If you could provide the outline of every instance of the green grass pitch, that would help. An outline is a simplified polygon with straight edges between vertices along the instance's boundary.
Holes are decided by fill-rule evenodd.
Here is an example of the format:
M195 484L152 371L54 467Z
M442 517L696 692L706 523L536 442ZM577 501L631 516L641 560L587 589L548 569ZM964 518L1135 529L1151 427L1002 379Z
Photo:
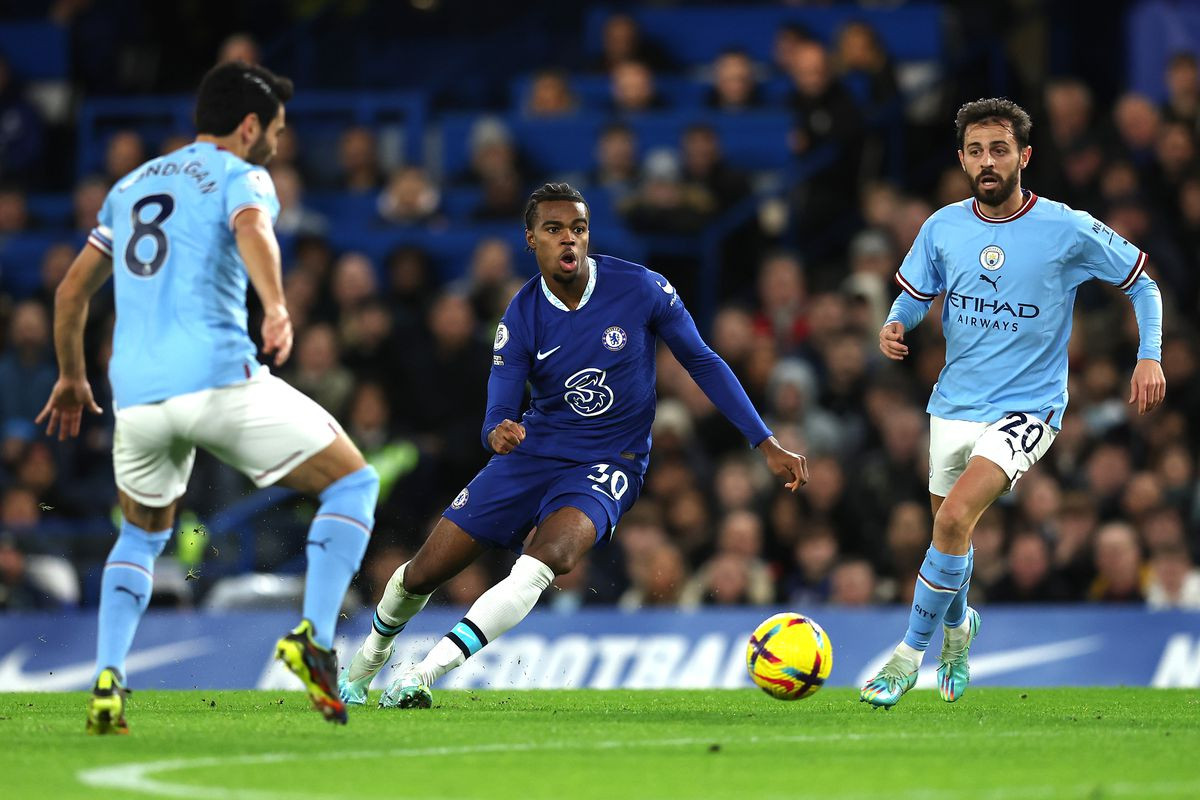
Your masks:
M775 701L756 691L532 691L436 692L433 710L352 709L348 727L325 724L299 693L254 691L135 692L128 707L132 736L91 737L84 735L84 694L0 694L0 794L5 798L180 798L258 800L353 798L360 800L411 798L455 800L602 798L750 798L754 800L969 800L1089 800L1200 797L1200 691L1127 689L973 689L955 705L944 704L930 691L912 691L893 711L870 710L852 690L828 689L794 704Z

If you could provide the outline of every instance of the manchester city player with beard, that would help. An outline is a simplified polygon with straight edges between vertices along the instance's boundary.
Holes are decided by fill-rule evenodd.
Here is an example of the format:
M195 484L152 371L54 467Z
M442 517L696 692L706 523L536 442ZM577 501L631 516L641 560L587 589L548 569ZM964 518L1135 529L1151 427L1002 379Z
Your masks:
M878 674L861 689L860 698L876 707L891 707L915 684L922 657L939 622L944 626L944 639L937 674L941 699L952 703L965 692L969 681L968 650L980 627L980 615L966 604L972 565L971 533L981 514L1048 450L1058 431L1067 403L1068 345L1077 286L1093 278L1113 284L1129 295L1138 321L1140 345L1130 384L1130 401L1141 415L1156 409L1165 397L1165 380L1160 364L1162 306L1158 288L1145 272L1147 255L1093 217L1037 195L1021 187L1021 171L1029 164L1031 119L1016 103L1003 99L983 99L963 105L956 116L959 161L971 182L973 198L941 208L926 221L895 277L902 289L878 337L885 356L899 361L909 353L903 335L921 321L935 296L946 292L942 321L947 344L946 362L930 398L930 496L934 519L933 542L918 573L907 633Z
M340 680L341 696L349 704L364 704L370 682L391 656L394 638L440 585L468 566L489 546L521 552L509 575L482 595L419 664L408 669L387 687L379 705L398 708L430 707L430 685L522 620L555 577L569 572L591 548L609 541L619 520L638 498L648 461L656 403L655 364L657 340L661 338L715 404L765 458L769 468L794 492L809 479L805 458L782 448L766 427L728 366L705 344L672 284L660 274L615 257L589 254L589 209L581 193L566 184L546 184L531 195L525 214L526 240L541 272L516 294L497 329L481 442L494 456L447 508L419 552L391 576L375 612L372 629ZM526 382L532 386L530 408L519 414Z

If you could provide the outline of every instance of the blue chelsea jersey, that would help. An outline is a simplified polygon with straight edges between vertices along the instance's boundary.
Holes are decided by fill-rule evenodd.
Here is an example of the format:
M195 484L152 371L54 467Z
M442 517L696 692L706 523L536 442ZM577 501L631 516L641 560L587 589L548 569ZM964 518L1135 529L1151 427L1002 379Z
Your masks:
M589 257L589 280L577 309L570 310L552 294L540 276L531 280L514 296L496 333L483 438L504 418L514 419L526 380L531 386L531 403L521 420L527 433L519 448L525 454L576 462L592 459L623 460L644 472L647 463L656 404L656 342L660 335L677 356L753 445L770 435L723 362L702 341L676 290L666 278L641 266L608 256Z
M895 277L903 290L923 304L945 291L942 322L947 345L946 361L929 401L928 412L942 418L991 422L1012 411L1030 412L1058 428L1067 403L1068 345L1077 286L1095 277L1127 291L1144 276L1145 254L1091 216L1028 192L1021 209L1003 220L984 217L973 199L943 207L926 221Z
M274 220L280 207L269 173L210 143L195 143L150 161L116 183L105 200L88 242L112 258L117 317L109 375L118 407L156 402L177 395L247 380L259 368L255 347L248 333L246 299L248 276L231 227L237 214L248 207L259 207Z

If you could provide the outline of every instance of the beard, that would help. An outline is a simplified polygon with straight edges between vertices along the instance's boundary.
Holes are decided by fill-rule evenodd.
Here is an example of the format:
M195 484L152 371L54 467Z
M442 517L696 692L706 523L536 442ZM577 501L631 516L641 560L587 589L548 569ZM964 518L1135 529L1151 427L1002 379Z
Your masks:
M250 147L247 154L246 161L254 165L263 166L267 164L275 154L271 147L265 130L261 132L259 137Z
M1002 205L1009 199L1016 190L1020 180L1020 170L1018 168L1007 178L996 172L982 173L971 182L972 194L979 203L994 207ZM996 185L988 189L983 189L978 182L984 174L988 174L999 179Z

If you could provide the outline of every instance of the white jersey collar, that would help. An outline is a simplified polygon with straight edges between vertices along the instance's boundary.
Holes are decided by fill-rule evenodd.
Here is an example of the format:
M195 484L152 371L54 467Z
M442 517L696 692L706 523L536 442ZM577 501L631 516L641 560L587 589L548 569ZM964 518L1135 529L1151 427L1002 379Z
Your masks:
M587 260L589 267L589 278L583 294L576 310L583 308L590 298L595 288L597 277L597 266L595 260L588 256ZM553 294L543 276L540 280L540 285L545 298L555 307L565 312L572 311L562 301Z

